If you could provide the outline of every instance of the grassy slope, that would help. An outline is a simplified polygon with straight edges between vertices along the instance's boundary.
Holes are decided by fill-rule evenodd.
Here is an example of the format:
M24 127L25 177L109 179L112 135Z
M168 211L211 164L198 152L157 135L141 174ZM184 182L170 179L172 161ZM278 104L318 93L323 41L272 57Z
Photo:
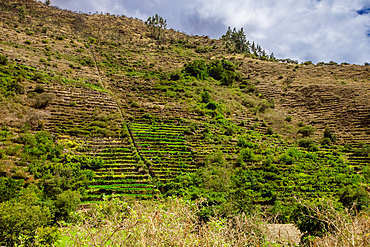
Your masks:
M39 120L45 121L46 128L64 138L88 136L88 141L94 142L93 138L105 138L104 142L111 143L110 138L121 136L120 129L128 125L131 135L126 134L119 148L130 148L124 168L116 166L119 170L104 171L104 179L125 179L144 191L148 184L166 183L178 170L185 171L203 164L206 156L220 150L228 162L235 163L242 147L235 145L242 137L251 143L256 156L254 160L245 160L242 167L250 168L261 176L259 182L268 189L282 197L298 189L303 193L337 191L341 185L357 183L361 180L354 171L362 172L363 167L368 165L368 161L354 162L350 168L348 161L354 151L341 146L332 148L322 147L320 151L313 154L304 150L297 150L294 142L302 138L297 132L299 128L298 123L311 124L317 129L313 138L318 141L322 138L324 129L328 124L338 137L338 144L368 142L370 133L367 128L369 121L369 89L370 71L369 67L354 65L302 65L298 66L252 59L242 55L228 53L220 40L213 40L206 37L190 36L171 30L166 30L166 43L159 43L148 36L149 32L143 22L130 18L105 15L92 15L79 14L47 7L33 1L24 1L28 14L20 23L17 14L22 3L18 1L3 3L0 22L0 52L9 58L10 62L33 68L23 81L27 93L2 100L1 123L12 127L14 133L32 118L27 115L37 115ZM247 89L236 82L227 88L211 78L204 80L184 76L179 80L171 81L171 75L182 69L185 64L197 59L211 60L224 58L233 62L248 82ZM138 138L136 132L150 133L148 129L160 130L164 123L166 133L176 132L180 136L188 126L195 126L190 135L185 135L185 143L177 143L167 149L168 154L161 156L158 151L163 151L163 143L154 140L177 141L172 135L164 136L156 132L149 138ZM57 94L56 101L43 110L29 108L33 101L30 95L38 82L45 84L47 91ZM203 91L210 91L211 100L217 102L219 107L214 111L208 110L200 100ZM264 101L274 102L275 107L264 112L258 109ZM73 119L57 121L54 112L73 115ZM148 182L148 174L140 174L141 165L151 176L160 179ZM272 165L266 166L264 161L268 155L272 156ZM34 78L36 73L42 73L44 82ZM210 47L208 52L198 53L200 47ZM343 158L346 165L339 173L336 165L341 166ZM230 135L223 134L228 128L234 128ZM185 126L181 132L175 131L176 126ZM267 134L269 126L277 135ZM293 116L291 123L285 120L287 116ZM108 158L112 168L116 162ZM222 114L223 118L217 120L216 114ZM155 154L145 156L151 149ZM248 92L253 88L258 89L253 93ZM35 130L40 127L36 120ZM294 160L293 165L289 160L289 156ZM138 180L144 186L137 186ZM141 130L138 124L145 125ZM93 125L91 121L100 121ZM99 150L103 149L90 144Z

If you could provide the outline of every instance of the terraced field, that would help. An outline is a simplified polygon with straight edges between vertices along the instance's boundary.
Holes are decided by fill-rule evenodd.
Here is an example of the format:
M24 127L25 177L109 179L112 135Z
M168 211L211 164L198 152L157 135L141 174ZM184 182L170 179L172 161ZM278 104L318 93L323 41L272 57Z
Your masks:
M91 201L101 200L103 195L110 195L112 194L128 196L143 197L143 198L152 196L156 192L151 182L147 169L143 168L143 166L139 166L140 162L140 157L128 138L123 139L115 138L99 138L86 141L86 146L89 150L86 154L103 159L104 165L101 169L95 170L96 175L90 187L89 196L86 200Z
M71 86L49 85L46 89L48 93L54 94L55 98L46 109L50 113L48 118L45 122L45 128L64 139L68 139L82 145L83 154L103 159L103 168L94 171L96 175L90 187L89 194L85 201L95 201L102 200L102 196L114 194L138 197L150 197L157 193L151 183L150 176L147 169L131 139L127 132L124 122L120 114L118 106L108 93L103 90L97 90L87 87L77 87Z
M148 164L152 175L163 182L166 180L170 179L182 172L190 172L195 171L197 167L195 163L196 163L195 155L192 151L191 147L186 144L184 133L188 126L161 124L130 123L129 128L134 141L139 151Z

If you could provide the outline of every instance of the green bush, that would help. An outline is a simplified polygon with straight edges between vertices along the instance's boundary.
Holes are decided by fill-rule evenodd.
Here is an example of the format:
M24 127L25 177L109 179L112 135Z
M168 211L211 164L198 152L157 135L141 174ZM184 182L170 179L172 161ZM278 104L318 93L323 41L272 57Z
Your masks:
M96 43L96 39L92 37L89 37L88 40L89 43L92 44Z
M0 203L0 244L8 246L18 246L22 243L25 246L32 246L38 231L39 231L50 224L52 220L52 215L48 207L41 204L37 189L34 187L30 187L22 190L18 198L12 198L11 200ZM54 244L56 238L49 238L50 243L44 243L49 245Z
M181 79L182 77L182 73L179 71L175 71L171 72L170 76L170 80L175 81L177 81Z
M23 186L24 182L25 181L21 179L19 180L11 178L0 178L0 203L6 201L16 197L21 190Z
M324 131L324 138L329 138L331 142L335 142L337 137L336 138L336 134L327 126Z
M321 142L322 145L326 145L329 146L333 143L332 142L330 138L323 138Z
M300 141L299 139L298 145L301 147L307 148L310 151L318 151L318 147L316 143L313 140L309 139L301 139Z
M206 78L207 76L207 68L206 64L204 60L196 60L190 63L185 66L184 71L189 75L197 78L202 80Z
M370 198L368 193L363 187L357 188L349 186L346 186L346 187L342 189L338 192L339 200L343 205L345 207L350 209L354 209L358 212L367 208L370 206Z
M37 84L34 91L35 92L39 94L43 93L44 91L45 93L45 89L44 85L40 84Z
M291 122L292 120L292 116L287 116L285 120L288 122Z
M237 159L237 163L238 165L242 165L246 162L255 162L256 160L256 156L253 150L253 149L246 147L248 148L244 148L240 151L239 156Z
M67 190L57 196L55 204L56 210L56 211L55 215L58 220L68 220L71 213L77 210L77 206L81 203L80 199L81 197L79 192L75 191Z
M224 134L228 136L232 136L237 133L237 129L236 126L232 125L233 126L228 126L224 133Z
M8 64L8 60L6 56L3 56L1 53L0 55L0 65L7 65Z
M201 95L202 101L200 102L205 103L209 103L211 99L211 97L208 91L204 91L206 92L202 92Z
M298 134L302 134L305 137L311 136L315 131L315 128L313 126L309 125L302 127L298 130Z
M219 105L215 102L212 101L210 102L207 104L206 103L206 108L210 110L216 110L218 106Z
M305 244L311 236L316 236L321 237L325 234L333 232L333 230L328 223L323 217L323 213L327 210L330 205L325 199L320 201L305 201L300 204L296 204L292 217L295 223L298 228L303 234L301 237L301 242Z

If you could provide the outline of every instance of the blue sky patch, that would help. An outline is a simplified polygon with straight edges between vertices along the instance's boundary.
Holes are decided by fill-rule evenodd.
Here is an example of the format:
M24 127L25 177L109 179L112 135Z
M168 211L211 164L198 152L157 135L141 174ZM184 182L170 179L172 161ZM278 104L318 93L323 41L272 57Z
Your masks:
M365 5L362 9L357 11L357 13L361 15L368 14L370 13L370 5L366 6Z

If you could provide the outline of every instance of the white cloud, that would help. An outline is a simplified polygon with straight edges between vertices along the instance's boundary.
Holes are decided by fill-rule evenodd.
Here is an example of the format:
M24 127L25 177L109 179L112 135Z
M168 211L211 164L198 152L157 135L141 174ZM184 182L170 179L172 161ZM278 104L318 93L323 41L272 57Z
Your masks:
M368 15L359 15L355 12L363 7L366 1L332 0L313 1L309 0L288 0L284 1L266 0L255 1L251 0L231 0L227 1L197 0L199 14L204 17L221 19L224 25L234 27L243 27L249 40L255 40L268 50L273 51L279 57L290 57L301 61L308 60L313 60L313 62L334 60L339 62L346 61L353 63L362 63L370 58L370 40L366 33L370 20Z
M326 61L348 62L362 64L370 59L370 38L366 35L370 28L370 15L359 15L356 11L370 5L370 0L258 0L186 0L138 0L134 1L124 0L52 0L52 4L64 8L89 12L102 11L136 17L144 20L148 17L157 13L167 19L169 27L190 33L205 35L218 38L226 32L227 26L239 28L243 27L248 39L256 41L269 51L273 51L276 57L297 59L301 61L312 60L313 62Z

